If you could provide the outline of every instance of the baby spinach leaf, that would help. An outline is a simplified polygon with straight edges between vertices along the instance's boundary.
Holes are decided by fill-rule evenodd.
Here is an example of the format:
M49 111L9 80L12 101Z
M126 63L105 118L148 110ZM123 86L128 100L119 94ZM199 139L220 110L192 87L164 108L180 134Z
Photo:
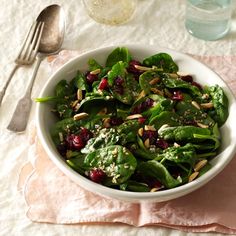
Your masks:
M136 160L132 153L126 148L122 146L116 145L111 145L113 146L109 146L102 148L98 149L86 155L85 160L84 158L84 163L87 167L87 169L99 168L103 170L106 174L108 179L111 179L111 184L115 185L119 185L127 181L134 172L136 168L137 164Z
M163 126L158 130L158 135L159 133L160 137L166 140L176 141L177 142L181 141L190 142L194 142L201 141L201 139L204 140L203 136L204 138L205 136L205 140L210 138L208 137L211 135L211 131L209 129L192 126L181 126L173 127ZM202 138L197 137L199 136L200 134Z
M93 71L97 69L103 69L103 68L95 59L91 58L88 60L89 71Z
M168 111L172 110L174 105L173 101L167 98L161 97L159 101L152 107L148 110L142 113L144 115L142 116L147 116L149 117L149 121L151 121L155 117L164 111Z
M118 62L122 61L126 63L130 63L129 62L131 59L132 58L131 55L126 47L119 47L115 49L108 55L106 62L106 67L111 67L117 63Z
M195 163L197 158L195 149L193 145L191 144L186 144L185 146L175 147L170 147L164 150L162 154L160 154L157 156L157 160L160 160L164 158L172 162L179 163L186 163L190 165L190 167L193 167Z
M149 160L151 161L143 162L140 165L139 163L138 169L144 176L148 176L153 177L160 181L166 188L173 188L181 184L181 181L177 179L173 178L165 166L159 162L155 160Z
M139 182L132 180L128 180L128 181L120 185L120 189L125 191L140 192L149 192L150 190L150 189L147 184Z
M95 97L91 96L89 97L85 97L87 98L83 99L78 110L78 112L85 112L92 116L96 114L100 111L105 107L110 111L111 111L115 109L114 104L113 98L112 100L111 97L107 97L99 96Z
M116 78L119 76L122 78L125 78L127 72L126 71L127 63L120 61L118 62L112 66L112 68L109 72L107 76L108 78L108 83L111 87L112 86Z
M66 160L67 164L73 169L82 175L84 175L84 174L86 170L86 166L84 164L84 156L80 154L79 156Z
M113 128L107 129L105 128L101 130L98 133L96 137L89 139L89 140L86 145L81 151L81 153L89 153L94 151L97 149L102 148L116 144L120 139L120 137L115 129Z
M150 121L150 125L154 125L154 126L157 130L162 126L166 124L170 126L177 126L182 124L180 116L174 112L170 111L164 111L159 114L153 117Z
M213 118L218 124L220 128L223 125L227 119L229 114L228 107L228 99L223 90L219 85L214 85L216 86L211 86L206 88L206 91L210 93L216 114L215 115Z
M175 63L170 55L166 53L158 53L143 60L143 63L144 65L149 67L156 66L159 68L162 68L164 72L173 73L177 72L178 71L178 67L176 63Z
M158 77L159 79L159 73L155 71L147 71L143 73L142 73L139 78L139 84L142 90L144 90L145 94L150 94L151 92L151 87L152 87L149 82L155 78Z
M158 155L159 154L154 152L150 152L150 150L145 148L138 148L133 150L132 151L132 152L135 156L140 158L149 160L156 159Z
M82 90L89 91L89 87L86 81L85 75L79 71L78 71L76 76L72 82L74 83L75 87Z
M163 77L162 81L167 88L178 89L184 89L189 91L192 95L196 97L198 96L202 96L202 94L198 87L191 85L191 84L180 79L173 78L170 76L166 74L165 77Z
M215 121L205 112L204 111L197 108L192 104L192 100L182 100L184 101L179 101L175 106L176 114L178 114L180 116L183 123L188 123L186 124L193 123L201 123L210 127L212 127L215 123Z
M75 132L78 130L79 130L81 123L77 121L76 121L72 118L68 118L61 120L57 122L51 127L51 132L50 130L51 136L53 140L56 145L59 145L61 141L60 140L59 135L60 133L64 136L72 130Z

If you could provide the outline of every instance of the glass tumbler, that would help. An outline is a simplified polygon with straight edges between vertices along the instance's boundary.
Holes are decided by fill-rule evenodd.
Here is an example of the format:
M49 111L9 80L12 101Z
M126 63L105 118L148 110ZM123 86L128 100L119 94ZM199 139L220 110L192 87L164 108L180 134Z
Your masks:
M232 0L186 0L186 4L185 27L189 33L198 38L205 40L216 40L226 35L230 29L232 9Z
M124 23L130 19L134 13L136 7L137 1L138 0L83 0L83 3L87 11L89 16L98 22L101 23L113 25L120 24Z

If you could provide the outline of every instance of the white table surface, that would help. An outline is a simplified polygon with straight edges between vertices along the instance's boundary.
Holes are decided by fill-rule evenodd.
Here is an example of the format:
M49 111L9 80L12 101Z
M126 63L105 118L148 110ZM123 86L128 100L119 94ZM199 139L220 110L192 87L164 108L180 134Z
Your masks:
M155 0L138 0L137 10L133 19L129 22L120 26L110 26L98 24L88 17L80 0L40 0L36 1L28 0L0 0L0 63L1 67L0 80L0 87L1 89L13 65L13 63L25 34L30 26L32 21L44 7L50 4L55 3L62 5L66 13L67 27L65 40L63 46L64 49L74 49L83 52L87 50L114 44L120 45L130 43L135 43L157 45L188 53L203 55L236 55L236 13L234 10L231 32L224 38L220 40L212 42L208 42L194 38L187 33L184 27L185 0L171 0L167 1ZM8 89L4 100L0 110L0 235L97 235L95 236L116 235L197 235L192 233L187 233L175 230L166 229L158 227L147 227L137 228L125 225L120 226L116 225L59 225L32 223L26 216L27 207L21 192L18 192L16 187L18 178L18 174L23 164L27 162L27 151L28 145L27 140L28 130L23 134L17 134L9 132L6 127L9 122L17 101L23 94L32 72L32 67L27 68L20 68L15 75ZM33 97L37 97L44 83L50 75L50 69L47 62L44 60L40 67L33 91ZM30 120L34 119L35 105L33 105ZM208 234L196 234L199 235L210 235Z

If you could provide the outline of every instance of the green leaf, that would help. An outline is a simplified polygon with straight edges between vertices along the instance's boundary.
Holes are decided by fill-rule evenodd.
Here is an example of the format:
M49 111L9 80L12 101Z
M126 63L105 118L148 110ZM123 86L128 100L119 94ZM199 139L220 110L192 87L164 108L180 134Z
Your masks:
M79 71L78 72L73 82L74 82L76 88L83 90L88 91L89 89L88 85L86 81L85 75Z
M220 128L223 125L227 119L229 114L228 107L228 99L223 90L219 85L214 85L216 86L213 86L206 88L206 91L210 93L214 107L216 113L214 117L212 117L218 124Z
M164 150L163 152L164 153L157 156L157 160L159 160L163 158L165 158L165 159L175 163L186 163L190 165L190 167L193 167L196 162L196 152L194 146L191 144L187 144L184 146L174 147L170 147Z
M89 153L94 151L97 149L102 148L116 144L120 139L120 137L115 129L113 128L108 129L104 128L105 129L100 130L96 137L92 138L88 141L86 145L81 151L81 153Z
M126 75L127 72L126 71L127 63L120 61L118 62L111 67L113 68L109 71L108 76L108 83L111 87L112 86L116 78L119 76L124 79Z
M92 58L88 60L89 71L93 71L97 69L103 69L103 67L94 59Z
M120 185L120 189L125 191L140 192L149 192L150 190L150 189L147 184L139 182L132 180L128 180L128 181Z
M151 161L143 162L138 166L138 170L145 176L148 176L153 177L160 181L166 188L173 188L181 184L181 181L172 177L171 175L164 165L159 162L155 160L149 160Z
M106 67L111 67L117 63L121 61L127 63L131 60L131 56L127 48L123 47L119 47L115 49L108 55L106 62Z
M84 173L86 169L84 163L84 156L80 154L81 155L76 156L78 157L71 158L67 160L66 161L67 164L73 169L82 175L84 175Z
M43 103L44 102L59 101L60 98L59 98L55 96L48 96L44 97L38 98L33 99L37 102Z
M198 87L194 86L187 82L180 79L173 78L170 76L166 74L162 79L162 81L167 88L180 89L184 89L189 91L192 95L196 97L198 96L202 96L202 94Z
M166 53L159 53L144 59L143 63L144 65L149 67L156 66L159 68L163 69L164 72L173 73L177 72L178 71L178 67L176 63L175 63L170 55Z
M158 133L162 139L169 140L179 142L179 141L192 142L201 141L198 137L200 135L203 137L205 136L206 141L211 134L211 132L209 129L192 126L180 126L174 127L162 126L158 131ZM202 139L202 142L205 139L203 138Z
M109 146L102 148L98 149L90 153L85 157L84 163L87 167L89 169L87 170L96 168L101 169L106 173L107 177L107 178L111 180L110 183L114 185L119 185L127 181L134 172L136 168L137 163L135 158L131 152L126 148L122 146L116 145L111 145L113 146Z
M142 90L144 90L145 94L150 94L151 92L151 87L152 87L149 83L151 80L157 77L159 77L159 73L158 73L155 71L147 71L143 73L142 73L139 78L139 84Z
M164 111L159 114L153 117L150 121L150 125L154 125L154 126L157 130L162 126L166 124L166 125L173 126L177 126L182 124L180 116L175 113L176 112L168 111Z

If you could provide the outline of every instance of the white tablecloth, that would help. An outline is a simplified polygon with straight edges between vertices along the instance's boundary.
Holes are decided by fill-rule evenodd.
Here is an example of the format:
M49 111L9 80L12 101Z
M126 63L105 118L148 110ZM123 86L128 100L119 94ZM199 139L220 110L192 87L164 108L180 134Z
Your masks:
M0 87L1 89L13 66L13 62L16 56L25 35L33 20L44 7L50 4L55 3L62 5L65 11L67 24L66 35L63 48L68 49L74 49L83 52L87 50L114 44L118 45L132 43L159 45L165 47L188 53L203 55L236 55L236 15L234 11L231 32L224 38L220 40L212 42L208 42L194 38L185 31L184 24L185 1L181 0L162 1L160 0L138 0L137 10L132 20L124 25L116 26L100 25L88 17L80 0L54 0L43 0L38 1L26 0L0 0L0 55L1 74ZM0 110L0 235L103 235L191 235L193 234L173 230L156 227L147 227L137 228L125 225L55 225L34 223L26 218L27 205L25 203L21 192L17 192L17 186L18 174L23 164L27 162L27 150L28 146L27 141L28 130L23 134L17 134L9 132L6 127L9 122L15 107L17 100L23 95L32 71L32 66L18 69L8 89L4 100ZM33 91L33 97L37 97L43 85L50 75L50 69L47 62L44 60L40 67ZM34 120L35 109L35 105L33 105L30 120Z

